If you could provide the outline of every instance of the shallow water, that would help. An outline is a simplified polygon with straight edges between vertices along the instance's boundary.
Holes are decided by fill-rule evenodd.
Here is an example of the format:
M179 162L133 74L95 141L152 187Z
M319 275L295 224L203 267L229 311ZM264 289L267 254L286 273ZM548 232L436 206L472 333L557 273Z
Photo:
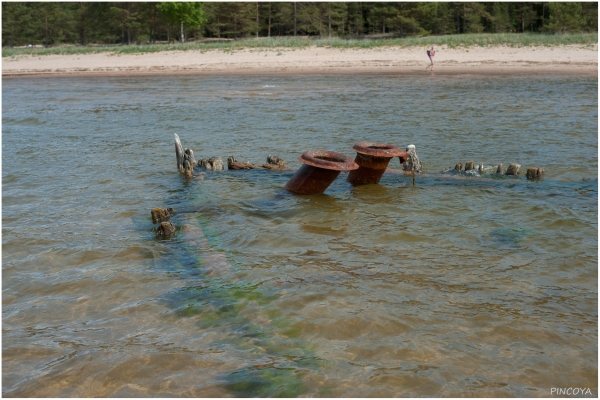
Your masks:
M407 76L379 75L214 76L12 79L3 81L2 126L2 329L2 395L9 397L172 396L449 397L548 397L552 387L588 388L597 397L598 289L598 86L595 77ZM385 174L380 184L352 188L341 174L323 195L296 196L281 190L294 172L246 171L208 171L204 181L187 182L176 171L173 132L197 157L232 156L261 165L269 154L281 156L294 170L301 165L296 158L307 149L326 149L353 155L350 149L357 141L377 141L402 146L415 143L426 173L413 180L400 174ZM546 168L546 178L540 181L482 175L462 176L439 172L469 159L485 165L489 173L499 163ZM149 210L154 207L173 207L179 212L172 220L181 230L173 239L156 240ZM400 168L396 158L389 167Z

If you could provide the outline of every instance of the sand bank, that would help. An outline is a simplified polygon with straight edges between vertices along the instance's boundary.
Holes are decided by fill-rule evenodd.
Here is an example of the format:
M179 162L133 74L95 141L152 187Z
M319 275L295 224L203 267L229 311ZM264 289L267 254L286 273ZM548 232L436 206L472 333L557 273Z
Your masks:
M3 78L28 76L119 75L199 74L262 74L285 73L364 73L370 72L385 73L424 74L429 61L424 48L409 48L391 47L345 50L317 47L302 49L282 49L268 50L248 49L230 53L218 50L204 51L174 51L133 55L113 55L106 53L83 55L59 55L3 57L2 62L2 74ZM473 47L465 49L436 48L434 73L445 74L513 74L517 73L530 74L552 73L565 74L583 74L598 75L598 46L589 47L573 45L569 46L516 48L510 47Z

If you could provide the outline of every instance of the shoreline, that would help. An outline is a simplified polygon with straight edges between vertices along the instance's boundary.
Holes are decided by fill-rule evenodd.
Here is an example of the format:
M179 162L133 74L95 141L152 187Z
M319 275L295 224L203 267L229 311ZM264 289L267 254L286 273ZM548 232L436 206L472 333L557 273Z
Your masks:
M107 53L60 55L3 57L2 62L2 78L40 77L109 76L219 75L306 74L349 74L374 73L416 75L432 74L424 68L430 63L423 48L411 48L391 47L367 49L335 49L312 46L307 48L288 49L246 49L233 52L226 52L219 50L202 51L196 50L120 55ZM436 49L435 65L433 74L446 75L468 74L483 75L528 75L535 74L598 75L598 46L588 47L572 45L549 47L500 47L453 49L443 46Z

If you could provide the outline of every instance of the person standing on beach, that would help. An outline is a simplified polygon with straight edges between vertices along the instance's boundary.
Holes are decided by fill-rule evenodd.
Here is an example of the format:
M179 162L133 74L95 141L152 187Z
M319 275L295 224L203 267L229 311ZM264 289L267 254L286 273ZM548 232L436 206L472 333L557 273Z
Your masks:
M434 60L435 53L433 45L430 50L427 50L427 55L428 55L431 62L426 68L427 71L430 67L433 72Z

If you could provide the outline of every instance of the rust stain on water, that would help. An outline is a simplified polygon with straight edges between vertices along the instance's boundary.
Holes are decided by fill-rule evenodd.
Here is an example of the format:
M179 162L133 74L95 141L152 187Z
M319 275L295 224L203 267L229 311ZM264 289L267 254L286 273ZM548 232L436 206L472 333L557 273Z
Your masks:
M377 397L547 397L552 387L583 387L597 395L598 81L584 77L399 76L378 74L353 77L346 75L106 78L14 79L3 83L3 226L2 279L3 396L15 397L162 396ZM297 196L282 189L295 172L245 171L207 171L204 182L184 180L177 172L172 140L175 132L198 159L219 156L262 164L269 153L281 157L296 170L302 151L315 148L347 153L357 141L385 142L402 148L415 143L426 174L415 179L401 174L384 174L378 185L351 186L344 171L323 194ZM438 172L470 159L488 166L513 163L546 169L542 181L500 177L485 180L475 173L458 180L440 177ZM174 238L158 240L153 234L150 209L173 206L179 212L172 221L182 229Z

